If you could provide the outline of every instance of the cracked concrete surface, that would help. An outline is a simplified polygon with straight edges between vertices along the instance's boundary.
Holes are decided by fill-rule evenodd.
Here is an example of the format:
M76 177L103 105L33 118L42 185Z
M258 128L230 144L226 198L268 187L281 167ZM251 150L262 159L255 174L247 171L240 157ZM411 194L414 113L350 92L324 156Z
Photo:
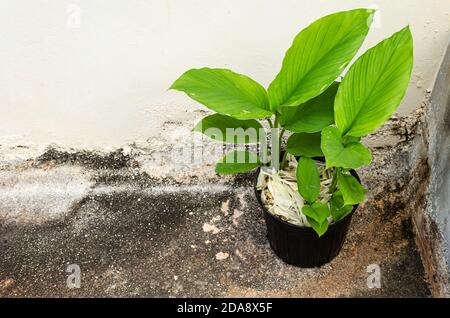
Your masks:
M396 119L377 134L402 136L394 145L375 146L373 151L374 163L359 172L364 184L369 190L367 201L356 211L343 251L331 263L317 269L300 269L285 264L274 255L265 237L265 224L253 193L253 173L223 178L214 174L212 164L217 157L210 155L206 163L201 162L179 165L168 162L172 148L155 148L153 141L105 155L82 152L68 152L52 149L33 160L21 160L2 164L0 174L0 296L5 297L55 296L60 297L135 297L169 297L173 296L202 297L222 296L227 297L353 297L430 297L420 257L415 246L408 206L410 183L418 181L410 179L411 138L400 134L401 127L412 132L416 116L411 123L404 119ZM66 269L69 264L78 264L81 269L81 289L69 289L66 284L67 276ZM367 266L379 263L381 270L381 289L367 288ZM209 148L217 146L207 143L206 154ZM365 142L369 144L376 139L368 138Z

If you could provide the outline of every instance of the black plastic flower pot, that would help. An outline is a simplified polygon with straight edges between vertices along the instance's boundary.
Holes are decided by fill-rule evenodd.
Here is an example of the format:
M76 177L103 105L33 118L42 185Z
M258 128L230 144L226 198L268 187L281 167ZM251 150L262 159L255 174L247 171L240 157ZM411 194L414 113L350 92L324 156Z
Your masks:
M304 227L289 223L270 213L265 207L261 200L261 191L257 190L255 185L255 193L258 201L262 209L267 228L267 236L271 247L279 258L291 265L304 268L308 268L319 267L333 260L339 253L345 241L352 217L358 206L354 206L352 212L343 219L335 223L330 225L326 233L320 237L317 234L311 227ZM359 178L355 170L350 170L351 174L360 182Z

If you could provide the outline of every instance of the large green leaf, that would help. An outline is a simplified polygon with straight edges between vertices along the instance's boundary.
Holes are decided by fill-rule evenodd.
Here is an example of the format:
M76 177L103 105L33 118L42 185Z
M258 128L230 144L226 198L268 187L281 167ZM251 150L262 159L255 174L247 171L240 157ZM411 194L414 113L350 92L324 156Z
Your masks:
M343 135L362 136L369 134L385 122L396 110L404 96L409 83L413 64L413 39L408 26L369 50L354 63L340 85L335 102L335 121Z
M280 72L268 88L271 110L275 110L280 106L298 106L323 92L342 72L357 52L364 40L371 24L374 11L367 9L357 9L328 15L318 20L299 33L294 40L292 45L287 51Z
M331 199L330 200L330 209L334 222L336 222L344 218L349 214L350 214L353 209L353 205L345 205L344 202L341 191L337 190L339 191L334 192Z
M184 92L193 99L199 102L218 113L234 117L238 119L247 119L264 118L271 115L267 94L264 88L259 84L250 78L244 75L238 74L226 69L220 69L203 68L199 69L192 69L184 73L179 79L175 81L171 87L173 89Z
M339 86L339 82L335 82L326 90L318 96L299 106L293 107L285 107L281 108L281 120L283 127L293 132L300 132L313 133L321 131L325 127L334 123L334 100Z
M222 174L232 174L246 172L250 171L262 165L257 155L254 153L246 151L232 151L219 161L216 165L215 172Z
M321 133L315 133L311 134L305 133L295 133L290 136L287 142L286 147L287 152L295 156L312 157L319 157L323 156L321 148Z
M350 169L356 169L369 164L372 159L370 151L359 142L350 142L344 145L342 139L340 132L337 128L329 126L322 130L321 147L326 159L326 168L335 167L340 167Z
M192 130L203 133L212 139L233 143L245 144L258 142L261 134L264 134L263 128L259 122L255 120L239 120L229 116L218 114L214 114L203 118Z
M344 205L354 205L360 203L364 201L365 194L367 190L363 188L356 178L351 175L339 172L338 175L338 187L343 196Z
M307 158L302 157L298 162L296 174L297 178L297 182L298 190L300 194L306 201L310 202L314 202L320 193L320 175L316 164L314 160Z

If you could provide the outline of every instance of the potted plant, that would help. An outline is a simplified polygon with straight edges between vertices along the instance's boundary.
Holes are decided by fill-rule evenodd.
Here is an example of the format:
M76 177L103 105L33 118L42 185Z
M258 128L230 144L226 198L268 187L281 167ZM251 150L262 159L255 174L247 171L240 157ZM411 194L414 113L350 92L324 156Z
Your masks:
M371 163L371 153L360 141L362 137L371 133L383 124L397 109L407 90L413 65L413 42L409 27L404 28L365 52L353 63L344 76L340 77L363 43L372 22L374 11L369 9L357 9L329 15L317 20L299 33L286 53L280 71L267 90L249 77L224 69L202 68L187 71L171 85L217 113L204 118L194 129L214 139L237 144L259 144L258 151L233 150L216 164L216 172L225 174L238 173L259 169L255 186L255 193L264 213L270 244L278 256L286 262L300 267L315 267L331 261L339 252L344 242L351 218L359 203L363 202L366 192L354 170ZM264 146L267 137L261 121L265 122L271 138L271 147ZM283 150L282 138L287 132L291 133Z

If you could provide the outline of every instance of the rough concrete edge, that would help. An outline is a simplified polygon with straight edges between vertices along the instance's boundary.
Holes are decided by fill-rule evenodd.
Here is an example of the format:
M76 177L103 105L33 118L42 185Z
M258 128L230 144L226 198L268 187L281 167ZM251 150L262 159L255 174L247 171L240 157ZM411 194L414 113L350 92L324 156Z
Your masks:
M412 164L411 179L422 181L417 184L417 195L410 205L411 214L416 243L419 249L427 278L433 297L450 297L450 279L449 267L445 257L448 247L440 231L438 224L430 211L431 179L432 169L430 161L430 156L432 156L430 145L430 140L437 131L430 131L430 127L433 119L431 115L433 111L431 106L436 98L436 94L448 93L447 83L449 74L450 50L450 45L444 56L437 74L431 96L427 99L425 116L419 124L419 133L415 141L414 145L416 149L413 153L423 153L417 156L412 155L411 160Z
M430 287L433 297L448 297L448 292L447 288L448 280L447 266L444 255L445 245L436 222L427 211L427 206L429 194L430 178L430 166L426 156L421 156L415 159L410 176L412 182L408 185L414 187L415 198L406 206L410 211L413 227L415 241L420 253L426 276L426 279ZM422 147L427 147L426 138L419 137L416 144L416 151L427 150ZM423 148L419 150L417 148Z

